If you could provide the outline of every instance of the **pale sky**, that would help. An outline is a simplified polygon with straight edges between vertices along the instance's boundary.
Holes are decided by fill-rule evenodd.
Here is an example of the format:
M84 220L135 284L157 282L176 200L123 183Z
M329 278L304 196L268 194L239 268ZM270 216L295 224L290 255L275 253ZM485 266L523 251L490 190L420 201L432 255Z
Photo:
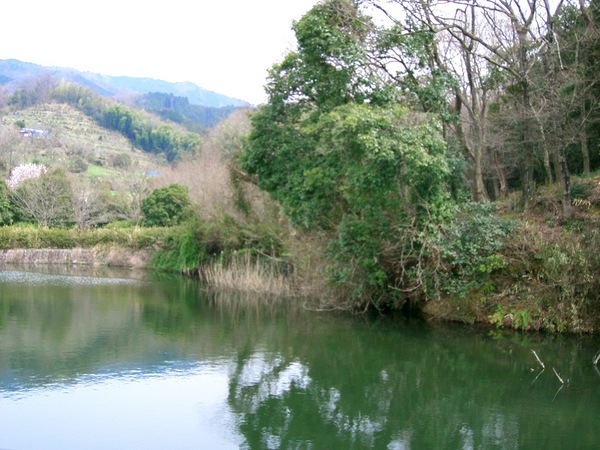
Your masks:
M79 0L30 0L26 2L10 1L3 2L2 9L3 20L0 29L0 59L16 59L41 65L66 67L109 75L155 78L173 82L191 81L203 88L256 104L263 103L266 99L263 88L267 70L290 50L294 48L295 40L291 29L292 21L300 19L319 0L152 0L148 1L126 0L83 1Z

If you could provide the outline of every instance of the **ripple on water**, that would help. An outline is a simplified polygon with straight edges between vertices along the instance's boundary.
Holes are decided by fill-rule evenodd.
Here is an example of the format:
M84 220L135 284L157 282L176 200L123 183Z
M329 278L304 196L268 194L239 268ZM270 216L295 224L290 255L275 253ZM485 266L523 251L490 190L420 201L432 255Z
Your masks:
M144 283L140 280L123 278L103 278L87 276L67 275L62 275L42 273L17 271L0 271L0 282L5 282L15 284L40 285L51 286L62 286L79 285L93 286L116 285L140 285Z

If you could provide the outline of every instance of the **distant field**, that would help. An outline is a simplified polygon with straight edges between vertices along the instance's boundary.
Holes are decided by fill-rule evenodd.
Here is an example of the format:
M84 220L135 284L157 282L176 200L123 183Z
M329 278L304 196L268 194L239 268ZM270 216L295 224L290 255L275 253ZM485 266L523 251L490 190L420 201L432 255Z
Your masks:
M119 133L102 128L87 116L71 106L64 104L49 103L17 111L4 110L0 112L0 156L5 173L16 165L31 162L38 162L51 167L62 167L72 172L77 172L93 177L110 177L128 170L121 162L125 159L129 164L150 169L158 168L166 164L165 159L132 148L131 143ZM20 137L19 132L19 122L25 123L25 127L48 131L47 137Z

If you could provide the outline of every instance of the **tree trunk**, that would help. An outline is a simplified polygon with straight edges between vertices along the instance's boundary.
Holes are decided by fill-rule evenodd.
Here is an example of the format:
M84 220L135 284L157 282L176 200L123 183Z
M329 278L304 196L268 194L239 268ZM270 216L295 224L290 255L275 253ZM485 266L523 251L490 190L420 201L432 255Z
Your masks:
M571 197L570 174L566 160L566 156L565 154L564 147L560 146L558 150L558 154L561 171L562 175L563 187L563 221L569 220L572 212Z
M551 155L552 159L552 163L554 170L554 179L558 181L559 179L560 181L562 177L561 173L562 174L559 161L558 152L559 151L553 151Z
M478 202L484 201L488 199L488 197L483 180L482 159L482 149L478 145L478 148L474 149L474 187L473 196L475 201Z
M590 174L590 159L588 141L587 130L584 124L581 129L580 136L581 147L583 162L583 170L584 174Z
M499 193L501 197L506 197L508 194L508 186L504 171L504 169L500 159L500 155L497 149L494 153L494 162L497 178L499 185Z

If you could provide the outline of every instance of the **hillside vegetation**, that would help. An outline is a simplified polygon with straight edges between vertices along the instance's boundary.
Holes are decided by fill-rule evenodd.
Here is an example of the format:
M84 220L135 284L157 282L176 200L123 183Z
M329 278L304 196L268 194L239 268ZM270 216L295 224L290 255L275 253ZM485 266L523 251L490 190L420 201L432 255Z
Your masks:
M159 166L166 166L166 158L147 153L133 147L130 141L119 132L106 129L72 105L55 103L45 103L26 108L9 111L3 115L0 127L0 138L3 142L2 155L5 178L10 167L30 162L39 162L49 167L61 167L73 172L93 174L116 174L129 169L128 165L134 163L149 170L160 170ZM48 131L48 135L44 137L21 137L19 133L21 124L24 127Z

